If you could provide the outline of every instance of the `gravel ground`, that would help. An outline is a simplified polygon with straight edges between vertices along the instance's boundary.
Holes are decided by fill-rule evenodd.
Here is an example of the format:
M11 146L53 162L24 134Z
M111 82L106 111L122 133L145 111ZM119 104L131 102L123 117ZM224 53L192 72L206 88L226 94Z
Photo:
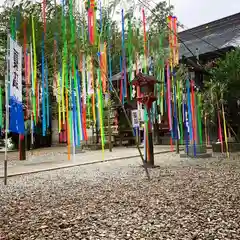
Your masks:
M177 157L171 154L162 154L155 157L161 164L161 168L150 169L151 181L146 180L145 174L138 159L105 163L22 176L10 178L7 187L0 185L0 239L30 239L52 239L56 240L73 239L156 239L206 239L210 240L225 239L240 239L240 170L240 163L239 159L231 160L194 160L181 162Z

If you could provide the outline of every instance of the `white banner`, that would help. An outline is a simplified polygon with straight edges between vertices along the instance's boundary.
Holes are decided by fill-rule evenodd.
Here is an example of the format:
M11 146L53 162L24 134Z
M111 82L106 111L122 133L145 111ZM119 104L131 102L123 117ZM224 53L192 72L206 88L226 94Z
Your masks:
M139 127L139 121L138 114L138 110L133 110L131 111L132 117L132 124L133 128L135 128Z
M143 109L138 110L137 108L136 110L132 110L131 112L132 118L132 124L134 128L135 128L140 126L140 122L143 122L144 120L144 113Z
M10 38L9 40L10 42L9 65L10 85L9 83L10 91L10 96L9 100L10 104L10 114L9 129L10 131L16 133L23 134L25 133L24 126L24 116L22 102L22 47L19 46L14 40Z
M10 60L9 58L10 66L10 98L13 98L17 100L15 101L22 103L22 47L20 47L11 37L10 39Z

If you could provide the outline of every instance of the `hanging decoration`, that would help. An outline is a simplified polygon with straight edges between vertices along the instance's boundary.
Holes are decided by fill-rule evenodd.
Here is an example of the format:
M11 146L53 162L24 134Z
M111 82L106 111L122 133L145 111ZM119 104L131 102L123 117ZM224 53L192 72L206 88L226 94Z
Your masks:
M26 97L25 119L31 120L31 135L40 127L43 136L47 136L51 127L51 117L53 113L52 100L57 102L56 112L58 124L58 131L61 140L67 144L68 159L70 160L82 142L90 140L88 134L91 126L100 135L103 156L106 142L106 127L105 114L106 102L116 90L122 105L136 101L142 95L139 87L132 86L132 81L139 72L156 77L160 81L155 85L154 94L158 97L151 110L144 109L142 103L137 103L134 112L138 119L139 124L134 131L140 136L139 132L143 130L145 153L149 155L148 129L152 129L152 123L166 124L170 133L170 144L173 151L173 141L186 145L188 149L194 145L194 153L196 157L196 146L208 143L207 118L206 112L202 120L202 96L200 90L196 86L195 81L189 77L183 81L177 77L177 68L179 64L179 51L177 19L174 15L167 18L169 54L166 54L164 42L166 34L162 32L154 38L154 44L151 36L148 31L147 18L147 12L142 8L141 21L129 16L126 19L125 10L121 9L121 37L114 35L115 26L106 10L106 3L94 0L78 1L68 0L62 0L60 5L55 3L55 15L56 28L52 39L48 39L50 21L47 20L50 1L42 0L41 28L33 13L29 18L25 18L23 24L23 40L18 44L18 36L17 31L21 18L12 15L10 20L11 38L11 47L16 46L19 52L19 65L23 59L24 76L26 87L25 96L22 96L21 84L19 81L18 90L10 89L11 100L17 93L20 104ZM218 110L218 134L223 152L223 142L222 126L228 156L227 133L224 109L222 105L222 111ZM3 106L3 89L0 85L0 128L3 128L4 111ZM24 130L15 112L11 112L10 120L18 121L18 131L24 134ZM121 68L118 81L114 78L115 70ZM10 78L13 83L13 68L10 66ZM116 48L116 37L121 48ZM22 66L18 65L19 75L22 70ZM49 47L51 43L52 48L49 54ZM59 16L62 20L58 23ZM22 58L20 52L24 52ZM14 59L11 51L10 56Z

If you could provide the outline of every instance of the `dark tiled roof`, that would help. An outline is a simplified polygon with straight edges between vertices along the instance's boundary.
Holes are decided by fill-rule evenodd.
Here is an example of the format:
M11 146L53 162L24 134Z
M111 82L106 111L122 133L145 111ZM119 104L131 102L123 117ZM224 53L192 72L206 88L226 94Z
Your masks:
M223 49L229 47L235 47L240 46L240 13L238 13L227 17L190 29L184 31L179 33L179 36L186 46L191 50L194 55L196 55L196 47L198 50L199 55L207 53L214 52L219 49ZM186 57L192 57L192 55L189 51L184 45L180 43L180 47L179 51L180 59L183 55ZM114 81L121 80L121 73L113 75L112 80Z
M218 49L223 49L229 47L235 47L240 46L240 13L238 13L225 18L214 21L179 33L179 37L194 54L196 54L196 49L198 49L198 53L199 55L215 51ZM186 47L181 43L180 46L180 57L184 56L187 57L191 57L192 55Z

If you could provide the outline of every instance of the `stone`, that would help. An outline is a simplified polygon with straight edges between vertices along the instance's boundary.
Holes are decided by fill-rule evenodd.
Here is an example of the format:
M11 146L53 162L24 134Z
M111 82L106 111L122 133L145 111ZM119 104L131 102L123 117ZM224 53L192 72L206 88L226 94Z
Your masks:
M63 240L70 239L106 240L111 239L140 239L144 240L157 239L207 239L211 237L215 239L238 239L240 235L240 218L239 214L240 160L219 162L213 159L199 159L190 160L183 165L178 155L170 153L155 156L156 163L162 165L160 169L150 169L151 182L146 179L143 169L138 166L142 163L137 159L133 159L65 169L9 178L8 186L0 185L0 233L7 239L34 239L38 240L45 239ZM191 166L190 161L199 163Z

